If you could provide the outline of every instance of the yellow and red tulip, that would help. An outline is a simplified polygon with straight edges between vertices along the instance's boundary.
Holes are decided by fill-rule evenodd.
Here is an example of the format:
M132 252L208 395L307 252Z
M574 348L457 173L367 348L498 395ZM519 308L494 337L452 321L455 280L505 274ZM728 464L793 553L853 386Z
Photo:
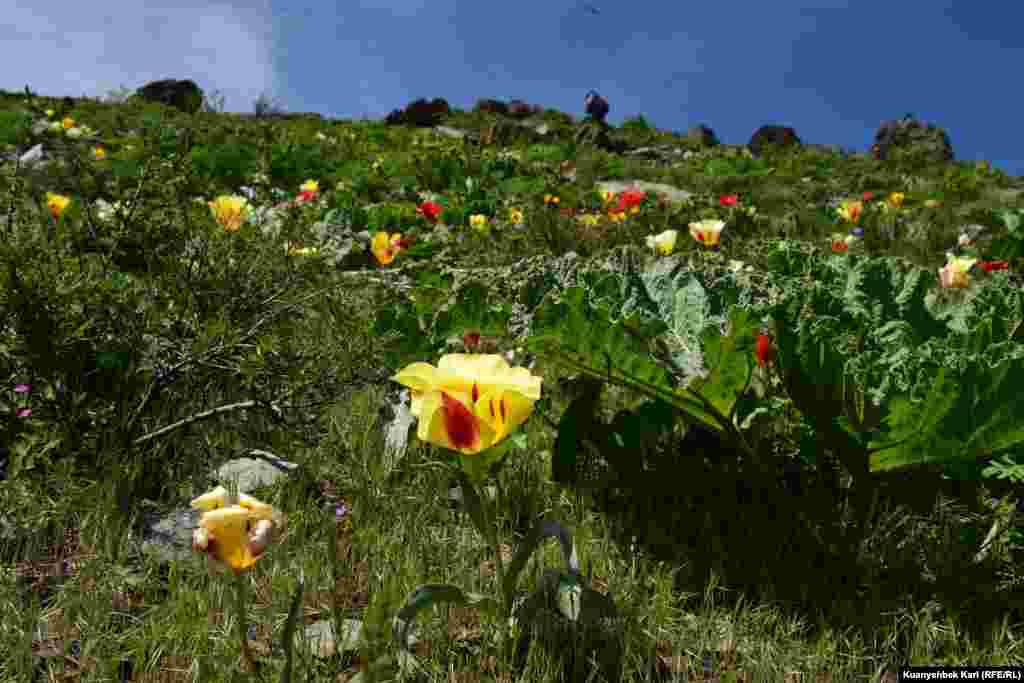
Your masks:
M542 378L532 375L527 368L511 367L503 356L487 354L449 354L441 357L436 367L426 363L412 363L391 378L411 390L411 412L418 420L418 439L466 455L474 455L499 443L531 415L535 401L539 400Z
M709 247L718 246L720 239L720 235L725 225L724 221L716 220L704 220L697 222L693 222L689 224L690 233L693 238Z

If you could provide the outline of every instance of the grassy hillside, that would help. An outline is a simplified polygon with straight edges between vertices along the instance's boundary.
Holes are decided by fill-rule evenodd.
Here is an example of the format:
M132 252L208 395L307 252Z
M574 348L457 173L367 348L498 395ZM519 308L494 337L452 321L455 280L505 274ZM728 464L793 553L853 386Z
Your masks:
M242 584L261 678L278 681L285 666L281 632L302 576L301 627L361 622L363 636L332 655L296 647L295 676L323 680L390 680L401 660L391 622L421 584L449 584L499 600L496 584L541 518L557 520L569 533L584 572L561 577L620 616L618 676L627 681L667 680L712 669L724 680L884 680L901 665L1024 664L1020 561L1024 539L1012 515L1024 473L1017 463L1022 417L1013 400L1021 369L1024 181L979 164L884 161L816 149L770 150L757 159L740 146L710 146L633 121L607 132L612 152L575 140L584 121L551 110L523 119L455 110L431 128L306 116L258 117L0 92L0 450L7 462L0 491L3 531L0 640L0 679L25 680L42 665L73 680L236 680L241 652L234 588ZM276 483L248 491L288 519L267 551L236 583L207 571L200 553L173 562L135 558L144 510L177 511L217 485L210 471L256 450L299 465ZM573 621L549 603L538 619L563 624L557 640L516 657L499 635L504 619L464 605L419 612L416 655L430 680L558 680ZM419 438L417 416L403 423L398 372L451 354L494 355L542 380L540 398L524 398L513 379L450 380L419 392L439 405L433 434L454 444L461 429L508 450L483 505L498 534L482 536L453 451ZM515 584L518 599L540 590L544 570L566 567L559 543L544 542ZM448 492L461 481L465 504L451 505ZM568 677L588 681L582 658ZM44 163L21 161L40 144ZM466 452L460 461L470 469L484 457ZM517 410L529 419L504 432Z

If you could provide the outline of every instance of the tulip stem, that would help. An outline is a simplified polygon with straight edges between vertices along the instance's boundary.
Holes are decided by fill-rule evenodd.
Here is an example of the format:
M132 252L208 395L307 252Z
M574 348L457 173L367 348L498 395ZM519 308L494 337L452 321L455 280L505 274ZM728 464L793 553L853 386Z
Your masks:
M482 506L491 537L490 541L495 554L496 575L501 607L501 621L499 625L499 650L503 657L506 653L506 632L510 615L511 607L507 602L504 587L504 570L498 533L497 522L497 514L491 515L491 507L485 499ZM496 479L496 504L500 497L500 482ZM484 491L486 499L486 486Z
M238 633L240 638L243 661L246 671L250 673L255 673L257 668L248 645L247 621L245 603L245 575L240 572L235 574L235 589L236 610L238 618Z

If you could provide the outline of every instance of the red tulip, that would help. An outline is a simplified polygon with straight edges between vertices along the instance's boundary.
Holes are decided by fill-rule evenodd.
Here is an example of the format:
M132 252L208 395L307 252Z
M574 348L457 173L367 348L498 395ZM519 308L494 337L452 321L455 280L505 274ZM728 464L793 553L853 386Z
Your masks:
M738 201L738 195L734 194L724 195L720 196L720 204L723 206L731 206L735 205Z
M863 198L865 201L869 201L874 198L874 193L870 192L871 191L867 191L863 193Z
M774 362L775 355L775 351L772 345L772 336L763 333L758 335L755 348L755 354L757 358L758 367L763 367Z

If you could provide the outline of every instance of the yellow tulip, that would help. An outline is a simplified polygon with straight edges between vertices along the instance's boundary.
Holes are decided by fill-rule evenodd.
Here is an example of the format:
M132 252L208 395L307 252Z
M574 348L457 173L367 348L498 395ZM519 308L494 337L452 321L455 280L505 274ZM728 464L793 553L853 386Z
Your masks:
M704 220L697 222L689 223L690 233L693 238L707 246L714 246L719 244L721 232L726 224L719 220Z
M939 270L940 283L943 288L966 288L969 284L969 278L968 271L978 259L962 258L958 258L947 253L948 262L943 268Z
M545 194L544 199L545 204L558 204L560 201L559 197L548 194Z
M243 493L239 493L237 504L230 504L228 493L222 485L191 501L191 508L205 510L193 535L193 550L207 553L211 566L219 570L230 569L236 574L249 568L261 557L283 527L285 517L271 506Z
M655 236L648 236L646 239L647 246L664 255L669 255L674 251L678 235L678 230L668 230Z
M312 180L308 180L300 186L300 191L305 192L310 192L315 193L319 192L319 186L318 181Z
M436 368L428 363L412 363L390 379L411 389L411 412L418 420L417 436L420 440L468 455L474 455L499 443L531 415L535 401L539 400L542 378L532 375L527 368L509 366L504 356L487 354L449 354L441 357Z
M900 208L902 205L905 198L905 194L900 192L894 192L889 195L888 200L888 204L893 208Z
M207 202L216 220L229 232L234 232L239 230L243 221L249 216L249 202L242 196L220 196L215 201Z
M94 148L93 153L95 159L100 160L104 159L106 157L106 153L104 149L98 146L98 147Z
M75 122L71 117L67 117L62 120L61 125L65 130L71 129L75 126Z
M55 220L59 218L71 201L70 198L52 193L48 192L46 194L46 204Z

